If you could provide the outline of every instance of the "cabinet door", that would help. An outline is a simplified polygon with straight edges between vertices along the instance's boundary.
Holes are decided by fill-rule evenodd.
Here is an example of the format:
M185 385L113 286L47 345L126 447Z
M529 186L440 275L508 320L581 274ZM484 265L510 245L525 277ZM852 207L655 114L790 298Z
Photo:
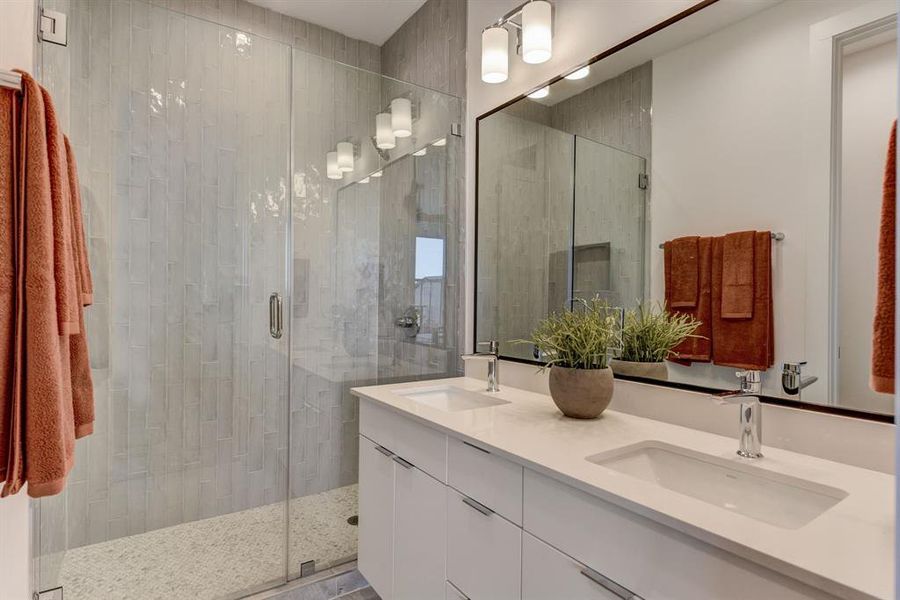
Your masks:
M521 558L522 530L490 509L448 487L447 492L447 554L447 579L468 597L474 600L521 600Z
M389 452L360 435L359 453L359 526L358 567L360 571L383 600L390 600L394 597L392 581L393 571L393 543L394 463Z
M552 600L558 598L586 600L620 600L624 598L638 598L625 591L619 594L609 588L615 585L598 579L597 575L576 561L527 533L523 533L522 600Z
M440 599L445 593L446 532L446 499L445 486L430 476L401 459L395 459L394 490L394 541L393 596L395 600L409 600Z

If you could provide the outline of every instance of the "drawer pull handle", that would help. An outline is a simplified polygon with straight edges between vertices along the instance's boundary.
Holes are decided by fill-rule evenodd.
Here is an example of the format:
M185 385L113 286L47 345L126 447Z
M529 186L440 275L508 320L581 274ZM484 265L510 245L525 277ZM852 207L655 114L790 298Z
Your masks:
M586 567L581 570L581 574L599 585L603 588L612 593L623 600L643 600L641 597L589 567Z
M479 451L488 454L492 454L487 450L469 442L465 441L461 442L470 447Z
M407 469L411 469L415 466L411 463L398 456L395 455L391 457L394 461L403 467Z
M382 446L376 444L375 448L378 452L382 453L385 456L390 458L393 457L393 452Z
M462 498L463 503L464 503L482 514L486 516L490 516L495 513L493 510L482 504L464 495Z

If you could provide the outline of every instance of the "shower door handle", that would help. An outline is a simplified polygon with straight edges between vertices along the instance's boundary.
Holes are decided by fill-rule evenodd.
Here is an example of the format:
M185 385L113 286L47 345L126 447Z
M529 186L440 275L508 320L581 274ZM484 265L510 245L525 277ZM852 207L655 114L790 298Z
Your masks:
M276 291L270 294L269 303L269 316L270 334L272 338L279 339L282 337L283 329L282 302L281 296Z

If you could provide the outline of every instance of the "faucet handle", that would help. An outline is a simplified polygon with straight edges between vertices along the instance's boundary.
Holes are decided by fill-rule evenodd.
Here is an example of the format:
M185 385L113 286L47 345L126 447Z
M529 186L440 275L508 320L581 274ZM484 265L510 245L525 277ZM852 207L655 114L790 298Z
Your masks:
M477 342L475 346L488 346L490 354L499 355L499 342L496 340Z

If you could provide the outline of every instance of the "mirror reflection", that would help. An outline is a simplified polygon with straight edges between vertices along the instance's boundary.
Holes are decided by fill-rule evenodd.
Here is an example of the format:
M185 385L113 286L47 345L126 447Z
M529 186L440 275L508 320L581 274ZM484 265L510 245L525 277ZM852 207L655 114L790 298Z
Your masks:
M538 322L552 312L572 307L575 299L600 298L626 310L626 332L646 349L616 355L612 365L618 376L636 376L670 384L729 390L737 387L736 371L760 371L763 395L875 413L891 414L893 381L885 378L878 283L883 187L889 137L897 115L896 5L889 0L866 3L829 0L820 2L719 2L606 58L585 66L478 120L476 339L498 339L503 357L539 362L532 347L510 341L528 338ZM666 360L627 360L660 355Z

